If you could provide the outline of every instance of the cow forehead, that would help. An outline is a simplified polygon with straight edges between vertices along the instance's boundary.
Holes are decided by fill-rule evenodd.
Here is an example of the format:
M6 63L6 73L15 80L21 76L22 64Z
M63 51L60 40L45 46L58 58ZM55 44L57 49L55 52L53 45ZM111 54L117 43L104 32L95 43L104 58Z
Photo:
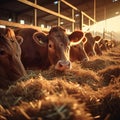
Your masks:
M48 44L51 44L55 47L65 46L64 47L70 46L70 41L68 40L58 38L56 39L49 39Z
M55 43L60 44L58 43L62 43L66 45L69 43L69 39L66 33L62 31L58 32L58 31L54 32L51 32L53 33L49 34L48 38L49 40L54 42Z
M0 35L0 45L3 46L9 46L10 44L8 38L1 34Z
M0 47L5 49L9 51L10 52L12 50L16 52L17 52L16 49L19 49L19 46L16 41L14 41L9 38L7 38L7 37L2 35L1 37L0 35Z

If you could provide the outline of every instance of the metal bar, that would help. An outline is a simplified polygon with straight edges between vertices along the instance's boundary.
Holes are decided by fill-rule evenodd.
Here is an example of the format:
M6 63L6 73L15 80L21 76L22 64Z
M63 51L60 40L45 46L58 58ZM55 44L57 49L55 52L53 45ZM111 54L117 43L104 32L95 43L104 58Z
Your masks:
M43 7L35 4L27 0L17 0L20 2L33 7L35 8L43 11L53 15L67 20L71 22L75 22L76 21L70 18L65 16L53 11Z

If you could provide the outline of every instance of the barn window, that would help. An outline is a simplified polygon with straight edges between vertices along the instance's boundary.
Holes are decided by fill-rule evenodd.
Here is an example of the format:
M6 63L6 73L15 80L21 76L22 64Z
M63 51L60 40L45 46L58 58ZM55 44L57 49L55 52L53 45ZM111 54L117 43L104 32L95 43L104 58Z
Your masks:
M51 26L47 25L47 28L50 29L51 29Z
M119 0L112 0L112 2L117 2Z
M12 18L9 18L8 21L11 22L12 20Z
M71 33L70 29L66 29L66 31L69 35Z
M58 3L58 1L54 1L54 4L57 5Z
M61 25L65 24L63 23L65 22L60 22Z
M78 17L79 15L80 14L75 14L75 17Z
M44 24L41 24L41 28L44 28L45 27Z
M6 28L6 26L2 25L0 25L0 28Z
M119 13L119 11L115 12L116 15L120 14Z
M20 24L25 24L25 21L24 20L20 20Z

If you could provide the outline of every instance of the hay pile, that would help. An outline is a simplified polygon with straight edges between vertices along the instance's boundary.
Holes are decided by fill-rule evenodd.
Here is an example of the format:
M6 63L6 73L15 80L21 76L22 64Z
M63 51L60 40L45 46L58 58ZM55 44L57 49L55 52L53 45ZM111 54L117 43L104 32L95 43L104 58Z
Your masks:
M55 71L52 66L49 70L41 71L28 71L28 76L24 77L20 79L14 84L10 85L8 89L0 89L0 120L120 120L120 116L119 112L120 108L120 53L119 49L120 45L114 48L113 48L107 52L105 52L103 56L97 56L90 59L90 61L81 63L77 62L73 63L73 69L60 73L62 72Z

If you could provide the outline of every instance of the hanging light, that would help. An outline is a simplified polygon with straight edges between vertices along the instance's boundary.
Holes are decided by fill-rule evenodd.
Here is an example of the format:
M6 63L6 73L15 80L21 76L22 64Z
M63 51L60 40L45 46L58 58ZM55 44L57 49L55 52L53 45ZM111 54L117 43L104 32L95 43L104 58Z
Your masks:
M58 1L54 1L54 5L57 5L58 3Z

